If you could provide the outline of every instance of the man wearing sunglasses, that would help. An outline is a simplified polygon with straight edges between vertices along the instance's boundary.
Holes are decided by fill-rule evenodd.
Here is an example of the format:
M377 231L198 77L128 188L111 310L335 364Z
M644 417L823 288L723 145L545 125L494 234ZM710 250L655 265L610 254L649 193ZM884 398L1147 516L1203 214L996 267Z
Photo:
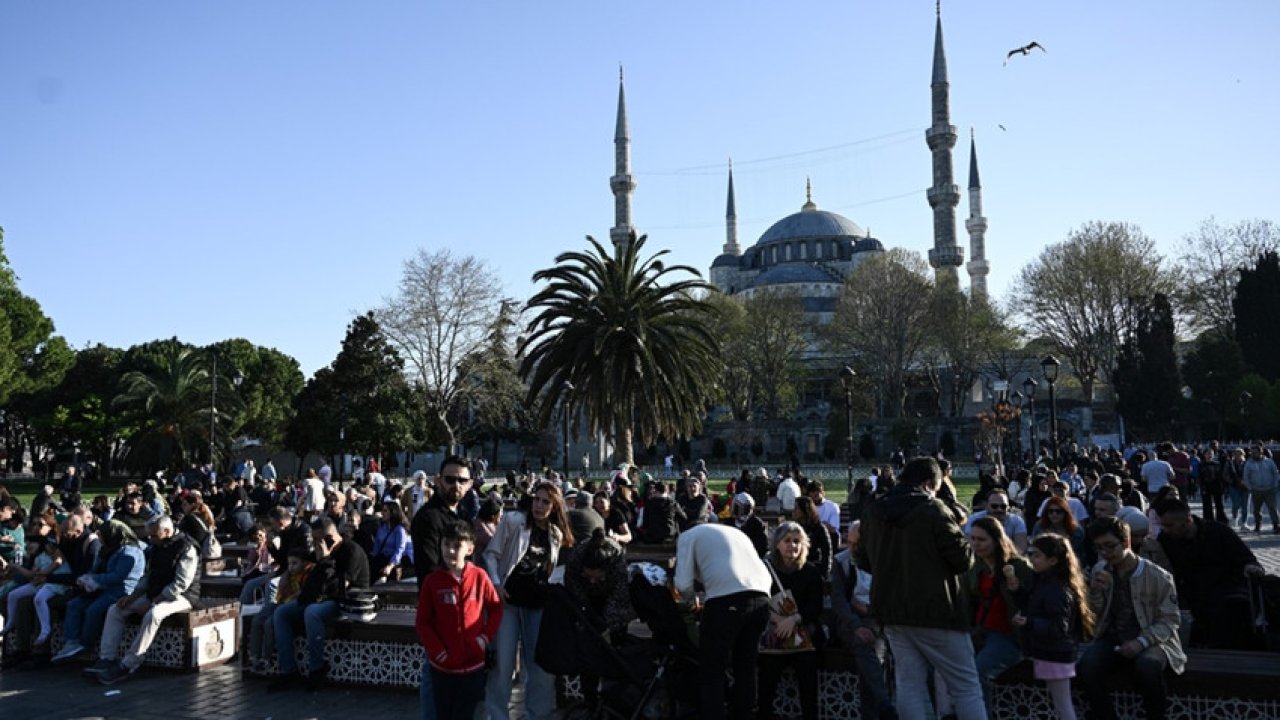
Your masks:
M419 593L421 593L424 580L433 570L442 565L442 551L441 544L446 528L459 521L459 504L472 486L470 466L467 460L456 455L449 455L443 460L435 481L435 493L415 514L411 523L411 537L414 550L414 563ZM424 663L420 686L420 713L424 720L435 719L435 703L429 663Z
M974 521L985 516L989 516L1001 523L1005 533L1014 544L1020 553L1026 553L1028 546L1028 533L1025 521L1021 515L1015 512L1011 512L1012 508L1008 495L1002 490L996 489L989 494L985 510L977 511L970 516L964 529L967 536L973 525Z

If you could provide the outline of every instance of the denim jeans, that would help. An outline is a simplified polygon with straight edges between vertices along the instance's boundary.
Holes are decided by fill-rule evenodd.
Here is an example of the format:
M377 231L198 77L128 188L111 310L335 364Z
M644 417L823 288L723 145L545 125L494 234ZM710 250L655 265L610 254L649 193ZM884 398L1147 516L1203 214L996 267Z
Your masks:
M486 673L483 669L472 673L456 674L433 671L434 676L433 683L438 720L473 720L476 707L484 697L486 682Z
M263 593L263 600L268 603L274 601L280 578L269 574L256 577L245 582L239 600L241 606L255 603L255 595L260 589Z
M485 704L489 720L508 720L513 676L515 671L517 649L519 651L525 678L525 706L528 720L547 720L555 715L555 696L554 677L536 664L534 657L542 615L542 609L526 608L508 604L504 606L501 622L494 644L495 664L488 677L485 695Z
M959 720L986 720L987 714L983 701L970 634L960 631L893 625L885 628L895 662L897 712L902 720L925 720L932 711L927 693L922 690L928 686L930 666L944 679L957 716Z
M1244 487L1230 486L1228 490L1232 508L1231 513L1231 520L1241 522L1247 522L1249 515L1249 493Z
M1111 694L1111 684L1117 676L1129 675L1137 688L1148 718L1164 718L1167 705L1166 689L1164 675L1168 662L1163 650L1157 646L1149 647L1131 661L1114 651L1112 642L1105 638L1100 638L1091 644L1077 663L1077 673L1090 707L1089 717L1093 720L1112 720L1117 717L1113 698Z
M1021 661L1023 657L1017 639L1011 634L988 632L981 650L977 651L975 661L985 704L990 707L991 682L1005 670Z
M432 670L424 655L419 696L420 704L420 720L437 720L432 674Z
M333 599L302 606L295 600L277 606L272 617L275 633L280 675L290 674L298 671L294 647L294 640L296 636L296 627L300 622L304 627L307 644L307 667L309 672L315 672L325 664L325 644L327 628L340 614L337 602Z
M246 654L249 661L260 660L269 660L275 651L275 635L273 617L276 606L272 603L267 603L250 619Z
M101 637L108 609L125 594L121 588L120 590L105 591L94 597L77 596L68 601L63 624L64 636L64 644L75 642L91 650Z

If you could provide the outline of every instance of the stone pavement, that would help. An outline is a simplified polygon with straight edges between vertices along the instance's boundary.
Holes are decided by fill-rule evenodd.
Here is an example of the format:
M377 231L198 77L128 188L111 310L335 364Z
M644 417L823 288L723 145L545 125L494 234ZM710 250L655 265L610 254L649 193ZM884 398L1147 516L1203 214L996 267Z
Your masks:
M314 694L301 689L268 695L264 679L242 679L237 666L228 665L191 675L144 668L131 679L108 687L81 677L79 664L68 667L49 666L44 668L0 673L0 717L27 720L105 719L154 720L282 720L370 718L380 720L407 720L420 717L416 691L327 687Z

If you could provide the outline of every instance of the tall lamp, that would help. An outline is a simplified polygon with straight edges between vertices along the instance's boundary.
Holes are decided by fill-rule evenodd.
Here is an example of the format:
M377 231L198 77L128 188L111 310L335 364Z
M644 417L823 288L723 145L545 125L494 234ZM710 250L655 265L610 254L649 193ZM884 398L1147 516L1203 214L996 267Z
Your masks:
M847 462L847 492L851 495L854 482L854 432L852 399L853 387L856 377L856 373L849 365L845 365L839 373L839 377L845 391L846 398L847 446L846 458Z
M1041 362L1042 371L1045 379L1048 384L1050 408L1050 419L1051 449L1055 466L1059 459L1059 445L1058 422L1056 407L1056 401L1055 384L1059 374L1060 362L1052 355L1047 355Z
M1029 440L1032 452L1032 467L1036 464L1039 454L1038 429L1037 431L1035 408L1035 397L1038 386L1037 380L1029 376L1023 382L1024 392L1027 404L1027 409L1029 416Z
M562 408L563 440L563 482L569 483L569 462L570 446L569 423L569 412L570 398L575 388L571 382L565 381L563 385Z

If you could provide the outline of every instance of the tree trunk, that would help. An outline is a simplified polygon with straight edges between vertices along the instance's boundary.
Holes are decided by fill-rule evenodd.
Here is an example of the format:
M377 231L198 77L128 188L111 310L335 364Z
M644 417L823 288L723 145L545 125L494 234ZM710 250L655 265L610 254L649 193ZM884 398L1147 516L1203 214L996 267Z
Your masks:
M615 463L625 462L629 465L634 465L633 440L633 430L629 423L620 422L615 432L614 441Z

